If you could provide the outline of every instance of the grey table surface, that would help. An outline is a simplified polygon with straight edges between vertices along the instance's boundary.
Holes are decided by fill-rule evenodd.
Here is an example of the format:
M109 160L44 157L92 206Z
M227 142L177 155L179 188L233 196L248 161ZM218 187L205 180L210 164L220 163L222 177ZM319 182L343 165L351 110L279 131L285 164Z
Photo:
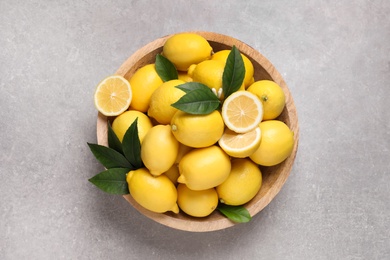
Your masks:
M390 259L390 169L390 110L387 105L390 94L390 0L324 1L204 1L73 1L22 1L0 0L0 141L0 259ZM115 71L136 50L152 40L168 34L190 30L214 31L240 39L258 50L274 64L289 86L298 110L300 129L299 149L292 172L284 187L274 200L250 222L220 231L205 233L191 233L172 229L150 220L131 207L122 197L103 193L86 180L103 169L87 148L87 142L96 142L96 111L93 104L93 93L98 82Z

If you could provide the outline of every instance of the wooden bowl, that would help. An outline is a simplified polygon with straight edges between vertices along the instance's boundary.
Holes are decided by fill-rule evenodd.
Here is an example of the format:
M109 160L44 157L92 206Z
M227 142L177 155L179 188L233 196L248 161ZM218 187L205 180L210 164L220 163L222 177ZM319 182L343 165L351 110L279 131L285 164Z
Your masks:
M234 45L245 55L251 60L254 66L254 77L255 81L264 79L271 80L280 85L284 92L286 97L286 105L282 113L278 119L286 123L294 133L295 142L292 154L284 161L278 165L270 167L261 167L263 179L263 183L259 192L251 201L244 205L253 216L259 212L268 205L281 189L290 174L297 151L299 136L299 130L297 114L293 99L285 82L282 77L272 64L260 53L246 44L238 40L228 36L211 32L195 31L198 34L207 39L213 48L214 52L225 49L230 49ZM153 220L169 227L181 230L196 232L204 232L225 229L236 224L223 216L216 210L210 216L202 218L191 217L182 212L178 214L170 213L161 214L152 212L143 208L128 194L123 197L135 208L141 213ZM171 35L167 35L152 42L146 45L137 51L122 64L116 73L123 76L128 79L134 74L137 69L147 64L154 63L156 54L161 53L163 45ZM97 139L99 144L107 146L107 120L112 120L112 118L108 118L99 113L97 120Z

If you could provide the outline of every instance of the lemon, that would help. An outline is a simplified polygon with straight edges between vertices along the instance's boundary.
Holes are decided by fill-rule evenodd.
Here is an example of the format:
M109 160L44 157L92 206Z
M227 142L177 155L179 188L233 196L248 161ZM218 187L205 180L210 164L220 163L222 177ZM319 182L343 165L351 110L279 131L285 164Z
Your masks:
M294 143L294 138L293 133L286 124L281 121L277 120L268 120L260 123L260 127L262 134L261 142L259 147L250 157L254 162L260 165L267 166L272 166L280 163L286 159L291 153L293 149Z
M189 74L185 72L179 71L178 74L178 79L181 80L185 81L186 82L192 82L193 80L189 75Z
M137 111L146 112L149 106L150 100L152 94L163 82L157 73L155 69L155 64L148 64L138 69L129 80L131 87L133 95L132 101L130 105L130 109L139 110Z
M222 106L222 115L224 122L228 128L237 133L245 133L253 130L258 126L261 121L263 117L263 111L262 104L257 96L247 91L237 91L232 94L226 98Z
M178 166L176 163L172 165L172 167L165 172L164 175L168 177L175 186L177 184L177 180L180 175L178 167Z
M268 80L260 80L262 81L257 81L252 84L247 90L252 93L258 96L263 105L264 114L263 115L263 120L268 120L277 118L282 112L285 106L285 95L281 87L276 83L272 81Z
M233 159L231 163L232 165L231 171L229 177L221 184L216 188L219 197L221 202L225 204L235 206L244 204L250 201L257 194L261 187L262 183L262 175L260 170L258 166L248 158L240 158L238 159Z
M138 135L141 143L142 143L144 138L147 133L152 127L152 123L150 119L144 114L138 111L133 110L129 110L124 112L115 118L112 124L112 128L114 132L120 141L122 142L124 136L126 132L133 122L138 118L137 125L138 131Z
M94 98L94 103L97 110L101 113L106 116L116 116L122 113L127 110L132 100L132 91L129 83L126 79L121 76L117 75L114 75L107 77L99 83L95 91Z
M213 87L218 93L218 90L222 88L222 78L224 70L224 66L225 66L223 62L216 60L206 60L196 65L192 65L188 73L191 78L192 78L194 82L198 82L203 84L207 86L212 89Z
M224 123L220 112L216 110L206 115L197 115L191 114L178 110L174 115L171 122L171 126L172 132L176 139L181 143L187 146L198 148L210 146L214 144L219 140L222 135L224 131Z
M226 180L230 172L231 168L230 157L219 147L215 145L208 147L195 149L184 155L179 164L179 168L180 176L177 181L186 184L189 189L196 190L203 190L215 187L217 186Z
M223 74L225 65L222 61L216 60L207 60L197 64L191 65L188 71L188 75L192 78L194 82L198 82L203 84L214 90L218 93L218 98L223 97L222 91L223 83ZM238 90L245 90L244 82Z
M152 176L149 171L145 168L141 168L129 172L126 178L128 185L130 193L134 200L143 207L151 211L158 213L163 213L168 211L172 211L178 214L179 210L177 203L177 191L174 185L167 176L163 175L156 177Z
M258 148L260 144L261 136L261 132L259 127L256 127L255 129L246 133L240 134L234 132L227 128L226 128L224 133L218 142L221 148L229 155L233 157L240 158L248 157L254 153Z
M177 203L182 211L191 216L198 217L204 217L210 215L216 208L218 204L218 196L216 190L212 188L204 190L195 191L190 189L184 184L179 184L177 190L178 195L178 199Z
M245 69L244 86L247 87L255 80L253 78L254 74L254 67L252 63L245 55L241 53L241 56L243 59ZM230 50L222 50L217 52L212 55L211 60L218 60L224 62L222 63L226 63L226 61L230 52Z
M196 64L202 61L209 59L211 56L212 48L206 39L201 36L197 34L191 33L178 33L169 38L165 43L163 47L163 55L174 64L177 69L181 71L187 71L191 64Z
M156 125L151 128L146 135L141 145L141 158L146 168L148 168L151 174L156 176L160 175L168 170L175 162L178 153L179 143L172 134L171 130L169 125Z
M184 81L180 80L171 80L165 82L156 89L152 95L150 99L150 103L148 111L148 116L152 117L161 124L169 124L173 116L177 109L172 106L171 105L180 99L185 93L185 92L175 87L185 83Z

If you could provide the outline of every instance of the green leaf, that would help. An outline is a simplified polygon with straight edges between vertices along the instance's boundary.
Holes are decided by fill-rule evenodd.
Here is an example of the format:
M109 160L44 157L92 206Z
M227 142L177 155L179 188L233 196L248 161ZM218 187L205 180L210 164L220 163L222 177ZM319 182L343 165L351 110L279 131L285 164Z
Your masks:
M176 87L187 93L176 102L171 105L178 109L191 114L208 114L212 112L217 109L220 105L220 101L210 88L200 83L194 83L194 82L190 84L186 83Z
M200 89L204 89L208 88L209 89L207 86L201 83L197 82L189 82L176 86L176 88L178 88L186 93L193 91L191 90Z
M109 121L108 122L108 146L113 149L122 154L123 154L122 145L120 141L113 130Z
M174 65L165 57L160 54L157 54L156 56L155 67L157 72L161 79L165 82L171 80L178 79L178 73Z
M88 143L88 145L91 151L94 155L97 160L106 168L108 169L113 168L127 168L132 169L134 168L124 156L120 153L111 148L104 146L96 144L92 144Z
M138 169L144 166L143 165L141 158L141 146L138 134L138 118L135 119L135 120L127 130L123 138L122 143L122 147L124 155L133 167L134 169Z
M245 75L245 68L243 60L241 55L238 49L234 45L228 56L224 69L222 81L223 87L224 98L227 98L231 94L238 90L241 86L243 82Z
M234 222L239 223L245 223L250 221L251 219L250 213L248 211L245 207L241 206L231 206L223 204L219 204L217 208L221 213Z
M89 179L89 181L99 188L100 189L107 193L116 194L120 195L129 194L128 184L127 183L126 179L126 175L130 170L131 169L121 168L111 168L100 173Z

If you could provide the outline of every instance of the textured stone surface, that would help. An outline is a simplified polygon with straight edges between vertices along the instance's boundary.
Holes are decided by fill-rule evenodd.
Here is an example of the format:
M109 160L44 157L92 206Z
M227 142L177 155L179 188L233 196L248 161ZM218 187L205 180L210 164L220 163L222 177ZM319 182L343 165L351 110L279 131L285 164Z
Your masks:
M0 174L0 259L265 259L390 259L390 169L390 111L386 104L390 94L390 1L384 1L262 1L46 1L21 1L1 0L0 5ZM87 180L102 169L88 149L86 142L96 142L96 113L92 99L95 86L103 78L112 73L138 48L160 36L187 30L207 30L229 35L242 40L261 52L274 64L286 80L297 106L301 131L299 149L293 171L285 186L272 203L247 224L211 233L190 233L169 229L142 216L120 197L107 195L92 186Z

